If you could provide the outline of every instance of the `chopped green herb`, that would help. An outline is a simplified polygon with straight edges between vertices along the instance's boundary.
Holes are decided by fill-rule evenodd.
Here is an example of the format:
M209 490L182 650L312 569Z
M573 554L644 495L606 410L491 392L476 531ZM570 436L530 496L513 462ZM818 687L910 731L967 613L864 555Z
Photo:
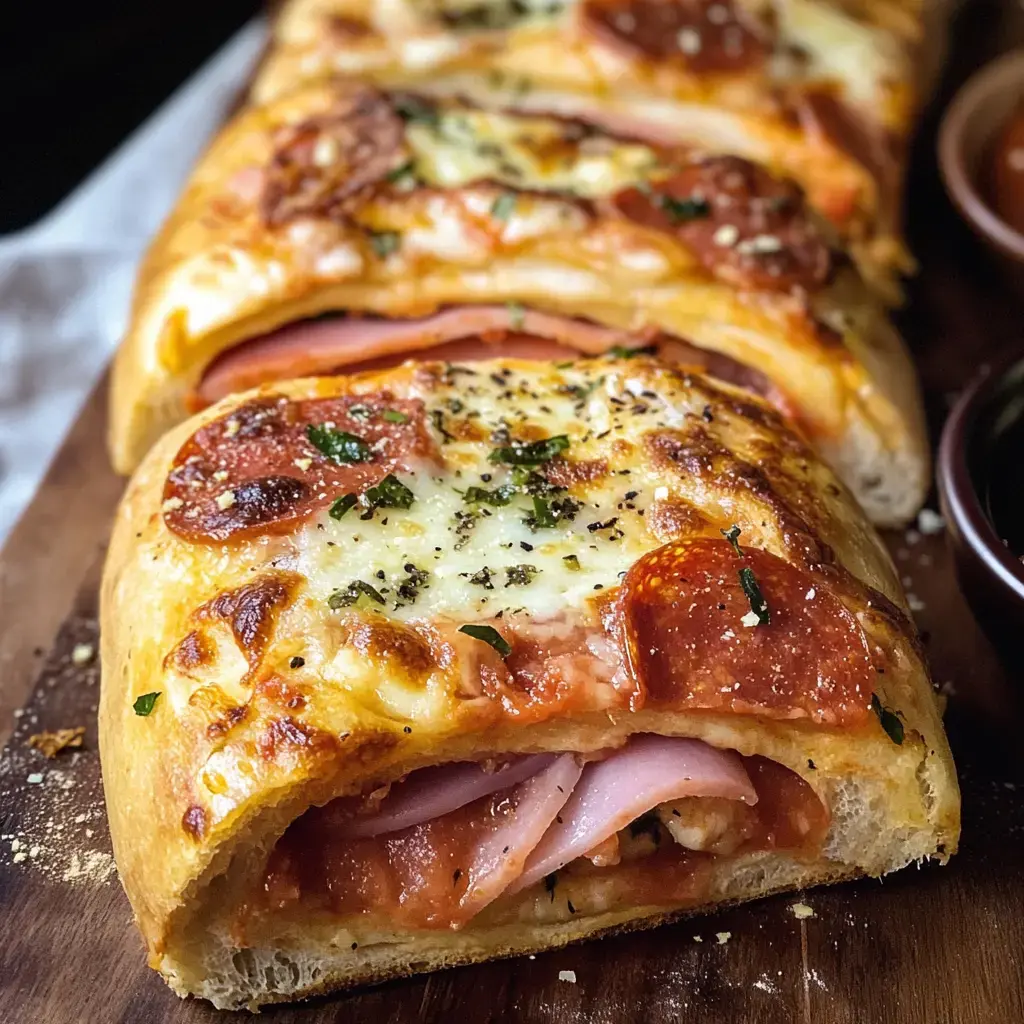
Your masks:
M581 565L577 555L571 554L563 557L563 561L569 571L580 571Z
M444 443L454 440L455 436L448 431L445 427L445 421L443 412L439 409L433 409L431 412L431 417L434 427L441 435Z
M362 580L353 580L346 588L333 591L328 599L328 605L330 609L335 610L345 607L356 605L361 598L365 597L377 604L383 605L385 602L384 598L374 587Z
M339 520L358 503L358 496L354 493L348 493L336 499L331 505L329 509L329 516L335 520Z
M488 644L503 658L507 658L511 653L512 647L495 628L487 625L467 624L459 627L458 631Z
M386 175L386 180L391 183L399 184L407 188L414 186L417 181L413 160L409 160Z
M532 16L554 16L564 9L567 0L550 0L546 3L539 3L528 0L478 0L448 9L443 5L438 17L445 26L453 30L497 30L510 28L523 19Z
M579 401L584 401L604 382L603 376L585 385L581 384L563 385L557 389L559 393L568 395Z
M512 329L517 331L522 329L525 321L526 309L521 303L511 301L506 303L506 307L509 315L509 322Z
M559 518L552 511L548 502L539 497L533 497L533 513L525 519L526 524L533 530L556 527Z
M494 201L491 206L490 212L493 217L500 220L507 220L512 213L517 203L517 197L515 193L511 192L502 192Z
M619 345L615 345L608 350L608 354L614 358L625 359L635 358L639 356L650 355L656 353L656 346L631 347Z
M368 235L371 247L378 258L384 259L397 251L400 246L401 236L396 231L384 231L380 232L370 231Z
M406 414L400 411L391 409L387 409L382 412L382 417L384 420L392 423L401 424L408 422L409 418Z
M392 474L388 474L375 486L368 489L364 495L365 502L372 508L386 508L409 509L415 500L413 492Z
M517 490L514 486L504 485L490 490L473 485L467 488L462 496L467 503L484 504L494 507L502 507L508 505Z
M346 464L370 461L373 457L373 453L366 441L355 435L320 424L309 424L306 432L308 440L326 457L339 464Z
M544 475L522 466L517 466L512 469L511 477L513 486L532 496L550 497L565 490L567 488L551 483Z
M521 564L519 565L506 567L505 571L506 577L505 587L529 585L532 581L533 577L541 571L534 566L527 564Z
M144 717L149 716L153 709L158 698L162 691L157 691L144 694L139 696L133 704L133 709L136 715Z
M682 223L707 217L710 213L710 204L704 199L691 197L682 200L669 195L658 195L655 200L657 204L668 216L673 223Z
M767 625L771 623L770 613L767 603L764 598L753 570L748 567L742 567L738 573L741 586L749 601L751 610L757 617L758 625Z
M742 557L742 552L738 542L738 539L742 531L740 527L734 524L727 530L720 531L732 546L736 554Z
M433 104L414 95L401 95L393 98L393 105L396 112L402 119L409 122L426 124L435 128L439 122L439 114Z
M892 741L899 746L903 744L905 733L904 727L898 713L884 707L877 695L873 693L870 706L877 716L882 727Z
M550 461L556 456L567 449L571 443L566 435L558 435L530 443L513 441L510 445L493 449L489 456L489 462L517 466L536 466Z

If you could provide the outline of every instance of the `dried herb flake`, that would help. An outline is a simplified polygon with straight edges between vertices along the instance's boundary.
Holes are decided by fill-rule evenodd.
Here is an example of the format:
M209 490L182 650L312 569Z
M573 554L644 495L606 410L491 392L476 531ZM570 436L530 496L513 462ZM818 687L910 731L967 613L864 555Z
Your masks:
M870 706L877 716L884 731L895 744L902 745L905 734L904 726L898 714L884 706L877 695L873 693Z
M740 527L734 524L727 530L720 531L732 546L736 554L742 557L742 552L738 542L738 539L742 531Z
M503 658L507 658L511 653L512 647L505 638L493 627L485 625L467 624L459 627L459 632L488 644Z
M157 691L144 694L139 696L133 703L133 709L136 715L144 717L149 716L153 709L158 698L162 691Z
M353 580L346 588L333 590L327 602L330 609L335 610L357 604L361 598L365 597L377 604L384 605L385 601L383 596L374 587L362 580Z
M493 449L489 456L489 462L517 466L536 466L550 461L569 447L570 443L567 435L559 435L529 443L514 441L509 445Z
M339 464L347 464L370 461L373 457L373 453L368 443L356 435L321 424L309 424L306 431L307 438L324 456Z
M738 574L741 586L748 599L751 610L757 617L757 625L769 625L771 621L770 612L766 601L763 596L753 570L748 567L744 567L739 570Z

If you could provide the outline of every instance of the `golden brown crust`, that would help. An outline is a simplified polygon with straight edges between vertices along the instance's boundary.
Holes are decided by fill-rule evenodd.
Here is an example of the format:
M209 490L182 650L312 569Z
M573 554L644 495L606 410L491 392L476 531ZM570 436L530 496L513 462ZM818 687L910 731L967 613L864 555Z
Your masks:
M339 309L402 318L421 316L453 304L513 302L626 330L663 329L707 351L749 366L790 403L805 431L836 465L878 522L899 522L915 512L927 483L927 459L916 387L903 350L880 306L851 267L830 263L819 226L796 192L769 193L755 202L797 204L793 212L738 220L709 235L611 201L638 180L649 181L670 218L691 217L692 208L670 191L688 180L699 191L729 175L694 177L691 155L614 141L591 152L578 126L548 119L516 120L450 104L418 113L413 101L354 86L318 84L241 115L214 143L147 257L137 288L130 330L114 367L110 445L118 469L130 470L161 431L181 419L203 373L219 353L289 323ZM480 178L481 145L450 142L450 131L470 131L477 137L508 141L535 178L502 184ZM603 159L600 180L579 196L565 195L579 169ZM362 125L383 125L371 147L361 141ZM423 184L410 189L405 170L412 161ZM716 249L734 245L743 255L723 261ZM756 172L757 189L775 189L769 176ZM396 109L405 115L405 135L396 133ZM358 173L343 153L361 153ZM456 156L476 168L454 172ZM536 182L550 182L556 191L537 191Z
M582 362L567 370L521 362L479 364L474 380L440 366L408 366L382 374L297 381L275 390L291 400L383 394L446 409L454 396L474 404L491 430L509 401L524 413L523 437L531 423L564 424L573 439L569 457L582 463L608 462L610 478L585 472L569 481L570 494L601 509L624 466L643 479L641 503L660 500L659 487L694 515L674 515L647 529L639 511L619 510L622 540L607 545L608 557L632 560L673 536L716 536L729 521L740 527L743 543L806 573L854 616L883 674L871 681L883 707L900 716L907 738L897 747L867 711L855 726L827 727L748 714L649 708L607 710L610 690L595 705L572 695L509 717L508 691L460 697L466 657L480 658L447 632L450 613L430 613L431 602L457 599L455 580L421 597L425 626L401 612L340 612L324 596L353 576L369 578L383 547L366 532L380 527L380 515L358 526L366 541L345 549L351 531L322 512L287 532L237 536L224 543L190 542L169 529L163 487L179 449L201 425L224 419L253 396L232 397L171 432L151 452L129 485L115 525L102 591L103 686L99 724L107 804L118 867L155 965L190 991L202 990L192 949L211 955L204 919L223 927L225 893L262 865L275 838L307 807L436 762L541 750L594 750L616 745L635 731L692 736L748 754L763 754L802 774L841 821L851 785L867 789L860 828L835 833L826 850L839 867L817 864L810 877L888 870L914 858L954 852L960 810L952 762L894 569L845 490L766 404L739 391L640 360ZM626 393L643 396L608 437L586 432L585 420L542 420L565 392L598 381L612 410ZM447 469L407 477L424 504L431 480L488 453L493 444L487 430L473 440L439 441ZM679 424L686 441L684 459L645 452L653 405ZM350 979L375 980L395 973L394 968L355 966ZM136 697L160 692L148 718L132 711ZM440 493L430 499L432 530L440 530ZM530 556L543 568L561 559L538 548ZM333 536L328 562L314 554ZM546 601L542 591L517 600ZM540 948L520 939L512 948ZM750 882L741 895L762 891Z

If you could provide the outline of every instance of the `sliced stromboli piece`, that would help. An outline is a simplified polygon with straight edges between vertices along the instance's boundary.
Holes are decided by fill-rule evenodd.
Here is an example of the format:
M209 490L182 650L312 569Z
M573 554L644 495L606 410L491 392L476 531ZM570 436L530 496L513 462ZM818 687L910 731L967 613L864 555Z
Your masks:
M563 120L498 114L355 86L323 83L242 115L214 144L148 256L139 283L130 331L116 362L112 400L112 448L117 467L130 470L162 431L211 398L268 379L382 366L408 355L460 359L496 354L555 358L647 347L765 393L796 421L879 523L900 523L916 511L928 482L928 462L913 371L884 311L794 184L738 157L705 157L618 139Z
M897 576L882 544L841 485L767 402L728 385L641 356L568 362L410 363L384 372L280 382L218 403L163 437L135 474L119 511L103 581L100 741L114 854L153 964L177 992L203 995L221 1006L253 1006L408 973L541 949L783 889L889 870L956 851L960 802L948 747Z
M801 181L816 206L836 223L872 280L892 298L899 296L895 275L910 263L899 237L899 208L905 159L922 82L917 70L925 29L924 13L916 6L824 0L568 0L552 3L510 3L506 0L447 0L430 4L402 0L290 0L275 25L273 50L253 89L257 103L291 92L303 80L340 74L382 84L468 97L493 108L561 114L642 139L749 157Z

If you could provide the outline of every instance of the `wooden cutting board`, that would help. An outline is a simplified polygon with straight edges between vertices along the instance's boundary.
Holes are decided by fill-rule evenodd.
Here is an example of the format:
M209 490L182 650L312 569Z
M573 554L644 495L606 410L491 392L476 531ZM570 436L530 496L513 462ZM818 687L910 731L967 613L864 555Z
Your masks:
M1001 670L956 589L943 534L911 530L888 537L926 640L935 678L949 692L948 725L964 791L963 844L952 863L766 901L648 932L570 948L547 955L450 971L261 1014L266 1022L504 1021L610 1024L621 1021L786 1024L1015 1024L1024 1020L1024 770L1020 750L1024 669L1014 665L1012 680ZM102 440L105 385L90 400L30 509L0 554L0 739L11 738L0 759L0 1024L76 1024L202 1022L223 1018L203 1002L179 1001L148 968L113 868L103 808L94 719L98 695L96 592L105 539L121 484L108 469ZM933 122L922 133L909 192L911 237L922 266L901 324L920 364L935 437L953 397L986 359L1013 346L1024 352L1023 304L1001 288L966 229L956 220L936 179ZM1017 14L1000 21L1001 7L977 3L961 17L943 95L993 51L985 39L1024 39ZM84 724L85 746L48 761L27 743L33 732ZM799 921L791 909L800 900L815 914Z

